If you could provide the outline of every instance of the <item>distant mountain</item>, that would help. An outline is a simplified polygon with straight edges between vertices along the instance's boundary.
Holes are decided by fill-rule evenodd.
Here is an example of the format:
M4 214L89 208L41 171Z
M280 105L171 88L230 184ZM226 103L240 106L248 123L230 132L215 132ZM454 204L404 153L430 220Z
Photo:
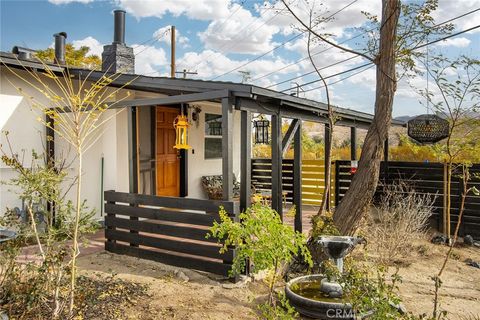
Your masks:
M397 116L399 117L395 117L394 120L401 121L406 123L407 122L411 119L415 117L413 116Z

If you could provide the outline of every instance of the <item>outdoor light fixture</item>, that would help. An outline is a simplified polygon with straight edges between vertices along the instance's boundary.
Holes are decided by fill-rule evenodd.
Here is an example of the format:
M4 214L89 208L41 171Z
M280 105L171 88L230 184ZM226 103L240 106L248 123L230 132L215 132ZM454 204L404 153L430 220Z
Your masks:
M408 136L418 142L424 144L429 144L438 142L448 137L449 133L449 124L448 120L442 118L436 115L432 114L423 114L412 119L408 121L407 128L408 126Z
M269 142L269 133L270 121L263 118L263 117L259 120L255 120L253 121L254 129L254 140L255 144L268 144Z
M176 117L173 124L176 132L176 142L174 148L179 149L188 149L192 148L188 145L188 131L189 125L187 117L182 113L182 114Z

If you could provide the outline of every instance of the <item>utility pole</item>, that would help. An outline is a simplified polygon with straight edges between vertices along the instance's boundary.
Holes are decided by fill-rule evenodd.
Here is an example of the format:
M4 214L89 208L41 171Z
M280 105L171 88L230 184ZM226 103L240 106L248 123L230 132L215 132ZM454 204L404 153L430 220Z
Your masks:
M174 73L179 74L183 74L183 79L186 79L187 77L187 75L195 75L199 73L196 71L192 71L194 72L187 71L187 69L183 69L183 71L177 71Z
M171 28L171 78L175 78L175 68L176 70L175 61L175 26L172 25Z

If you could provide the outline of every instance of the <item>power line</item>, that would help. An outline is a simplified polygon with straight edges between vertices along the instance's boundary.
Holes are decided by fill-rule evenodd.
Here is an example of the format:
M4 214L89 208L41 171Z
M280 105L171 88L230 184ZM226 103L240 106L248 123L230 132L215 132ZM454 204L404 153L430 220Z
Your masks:
M250 60L243 64L229 71L222 74L211 79L209 80L214 80L218 78L222 77L247 65L269 54L282 47L286 44L298 38L302 35L308 31L302 31L302 32L284 42L270 50L251 60ZM335 12L326 18L326 19L330 19L337 14L344 10L359 0L354 0L348 4Z
M426 46L445 40L462 34L476 29L480 27L480 25L476 25L478 26L475 26L459 32L443 37L415 47L410 50L412 51L417 50ZM359 69L363 67L371 65L373 66L373 62L370 62L365 64L343 71L323 78L326 79L331 78L333 77ZM321 81L321 79L317 79L300 85L298 86L301 87L315 83ZM290 90L290 88L287 89L280 91L283 92Z
M424 47L438 42L443 41L448 39L462 34L476 29L479 28L480 28L480 24L462 31L455 33L439 39L434 40L430 42L424 44L418 45L415 47L410 50L413 51Z
M354 71L373 64L372 62L368 62L359 66L345 70L341 72L336 73L325 77L322 78L324 79L328 79L336 76ZM317 79L300 85L297 87L303 87L317 82L321 81L321 79ZM286 89L279 92L284 92L290 90L290 88Z
M155 38L155 41L152 42L153 45L153 43L158 41L164 37L170 32L171 32L171 28L167 28L159 37L158 34ZM138 52L135 54L134 55L135 57L142 53L143 52L151 48L153 46L146 46L144 49L139 52ZM141 46L142 44L139 45L134 48L137 48Z
M317 72L318 71L314 70L307 73L282 81L278 83L273 84L266 87L267 89L272 87L275 86L283 84L303 77ZM358 56L354 56L334 63L318 69L320 71L331 67L348 61L353 59L358 58Z
M307 57L302 58L291 63L283 67L263 75L256 78L252 79L252 81L257 81L287 68L298 63L309 59L308 55ZM345 43L355 39L363 35L369 31L371 30L369 30L361 33L351 38L345 40L339 43L339 45L341 45ZM329 47L313 54L311 57L316 56L329 50L334 49L332 48L334 47L330 46Z
M434 40L430 42L420 45L416 46L410 50L413 51L438 42L454 37L467 32L471 31L480 27L480 25L478 25L468 29L449 35L439 39ZM450 19L431 27L434 28L440 26L473 13L479 11L480 11L480 8L478 8L473 10L456 17ZM311 74L315 72L309 72L299 76L271 85L268 88L281 84L288 82L292 80L300 78L304 76ZM318 79L302 85L300 86L302 86L321 81L321 79ZM350 69L345 72L348 72L353 70L355 69ZM281 92L287 91L290 89L286 89Z
M364 72L370 69L374 66L374 64L370 64L367 68L364 69L353 73L336 81L329 83L328 86L330 86L348 79L354 76ZM319 89L320 89L326 86L325 85L321 85L321 86L316 87L305 90L302 92L308 92Z

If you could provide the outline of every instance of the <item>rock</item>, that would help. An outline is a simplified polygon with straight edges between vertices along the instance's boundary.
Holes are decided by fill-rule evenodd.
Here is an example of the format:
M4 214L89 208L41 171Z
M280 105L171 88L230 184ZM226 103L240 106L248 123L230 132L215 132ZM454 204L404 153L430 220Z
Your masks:
M325 278L321 280L320 291L321 291L329 296L329 297L334 298L339 298L343 296L343 290L340 284L333 282L329 282L327 278Z
M434 244L446 244L448 242L448 238L444 235L437 235L432 238L431 241Z
M470 235L465 235L463 239L464 244L471 246L474 245L474 240L472 236Z
M245 287L247 284L247 283L251 282L251 278L247 276L243 275L240 275L239 277L239 281L235 283L226 283L222 284L222 287L226 289L232 289Z
M466 264L473 267L478 268L480 269L480 263L469 258L465 260Z
M395 309L402 315L403 315L407 314L407 310L405 306L401 303L395 304L394 302L390 301L389 300L389 304Z
M174 273L175 277L184 282L188 282L190 280L188 276L186 276L184 272L177 270L175 270Z

